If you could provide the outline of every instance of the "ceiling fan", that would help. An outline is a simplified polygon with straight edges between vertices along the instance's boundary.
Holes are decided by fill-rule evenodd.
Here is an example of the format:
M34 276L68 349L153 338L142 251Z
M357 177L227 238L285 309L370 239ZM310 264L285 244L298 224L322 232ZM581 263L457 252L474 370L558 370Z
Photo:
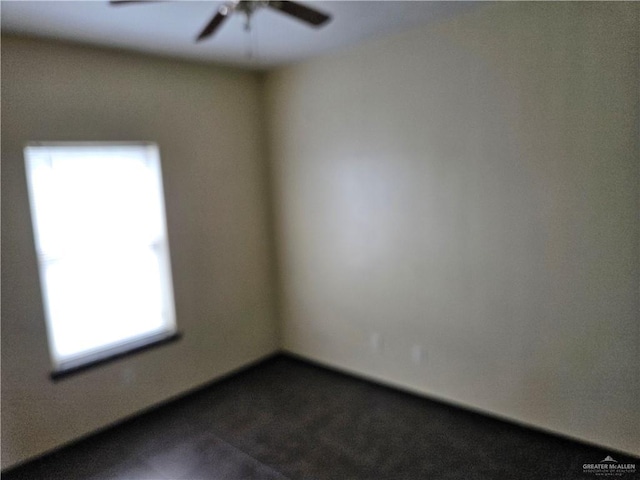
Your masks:
M252 16L257 10L267 7L291 16L313 27L320 27L329 21L331 17L324 13L297 2L290 1L270 0L232 0L226 2L219 7L216 13L196 38L195 42L199 42L213 36L226 19L231 15L235 13L243 13L245 16L245 30L249 30ZM111 0L110 5L122 5L140 3L149 3L149 0Z

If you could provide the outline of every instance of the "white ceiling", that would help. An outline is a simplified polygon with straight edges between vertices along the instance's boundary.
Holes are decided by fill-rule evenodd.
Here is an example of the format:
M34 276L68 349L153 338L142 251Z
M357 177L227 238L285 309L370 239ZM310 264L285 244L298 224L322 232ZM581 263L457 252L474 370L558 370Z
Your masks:
M254 15L250 33L243 31L243 17L239 14L232 16L211 39L195 44L194 39L223 2L215 0L181 1L111 6L107 0L75 1L39 1L1 0L1 27L3 33L21 34L124 49L201 61L220 62L261 69L288 64L350 45L366 39L395 32L441 20L473 6L468 2L388 1L302 1L307 5L332 15L332 21L320 29L312 28L288 16L271 9L262 9Z

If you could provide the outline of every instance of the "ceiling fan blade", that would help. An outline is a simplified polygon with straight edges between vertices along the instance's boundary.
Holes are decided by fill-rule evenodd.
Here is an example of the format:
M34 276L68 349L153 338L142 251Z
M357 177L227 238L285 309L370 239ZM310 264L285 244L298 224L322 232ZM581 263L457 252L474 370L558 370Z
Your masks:
M205 27L201 32L196 39L196 42L199 42L213 35L215 32L233 11L235 8L235 4L223 4L218 10L216 14Z
M282 1L278 0L276 1L269 1L268 6L281 12L292 16L300 20L308 23L314 26L321 26L332 18L328 15L299 3L291 1Z
M146 3L154 3L162 1L163 0L110 0L110 5L115 6L125 5L129 4Z

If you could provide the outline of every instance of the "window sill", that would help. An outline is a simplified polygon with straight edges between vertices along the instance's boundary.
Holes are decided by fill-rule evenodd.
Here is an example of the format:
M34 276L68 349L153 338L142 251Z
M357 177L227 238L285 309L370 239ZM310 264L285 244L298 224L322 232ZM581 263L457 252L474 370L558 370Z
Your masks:
M50 375L51 379L55 382L82 372L131 356L138 353L175 342L182 338L182 335L179 331L169 336L125 351L116 353L99 359L90 361L81 365L71 367L64 369L53 371Z

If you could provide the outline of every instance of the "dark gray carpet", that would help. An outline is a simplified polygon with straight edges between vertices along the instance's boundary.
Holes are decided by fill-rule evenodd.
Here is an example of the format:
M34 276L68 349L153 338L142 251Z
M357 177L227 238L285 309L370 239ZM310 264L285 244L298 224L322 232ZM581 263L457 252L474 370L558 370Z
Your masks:
M288 357L279 356L182 399L3 474L2 480L74 480L125 479L129 480L292 479L492 479L590 479L601 478L582 471L583 463L596 463L611 454L619 462L640 464L638 459L535 431L360 380ZM627 480L633 477L628 474L620 478Z

